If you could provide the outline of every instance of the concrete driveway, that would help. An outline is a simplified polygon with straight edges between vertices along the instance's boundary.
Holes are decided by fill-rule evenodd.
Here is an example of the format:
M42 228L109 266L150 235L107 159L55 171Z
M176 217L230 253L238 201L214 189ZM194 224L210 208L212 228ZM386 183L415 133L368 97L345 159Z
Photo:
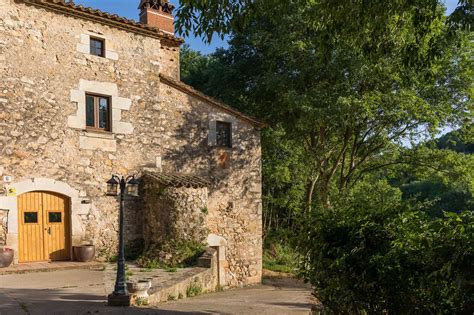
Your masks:
M263 285L220 292L163 304L158 307L118 309L106 306L106 292L103 272L88 270L74 270L29 274L0 276L0 315L33 314L43 315L48 314L171 314L309 314L313 301L308 287L292 279L282 279L266 280Z

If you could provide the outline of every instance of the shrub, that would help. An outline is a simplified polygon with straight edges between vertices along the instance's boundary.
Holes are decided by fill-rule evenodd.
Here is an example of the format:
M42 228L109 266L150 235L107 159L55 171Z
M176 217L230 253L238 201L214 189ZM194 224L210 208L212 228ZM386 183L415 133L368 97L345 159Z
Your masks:
M149 269L160 268L174 268L184 266L191 266L196 264L198 258L205 252L205 247L202 243L190 241L170 241L163 244L153 246L146 250L142 256L135 261L140 267Z
M472 313L473 299L473 279L472 274L474 258L473 246L474 220L473 213L468 211L460 214L450 213L441 218L431 218L421 209L402 203L400 191L382 182L376 185L360 185L352 195L334 205L331 209L319 210L305 221L307 238L301 243L304 250L306 264L303 267L303 274L316 288L314 293L325 306L328 313L372 314L455 314Z
M293 249L292 243L289 238L284 231L279 231L265 237L264 247L263 262L263 267L266 269L277 272L293 273L297 270L298 266L299 256L297 252Z
M201 294L202 292L202 287L200 283L195 279L192 283L190 283L186 290L186 296L189 297L193 297Z

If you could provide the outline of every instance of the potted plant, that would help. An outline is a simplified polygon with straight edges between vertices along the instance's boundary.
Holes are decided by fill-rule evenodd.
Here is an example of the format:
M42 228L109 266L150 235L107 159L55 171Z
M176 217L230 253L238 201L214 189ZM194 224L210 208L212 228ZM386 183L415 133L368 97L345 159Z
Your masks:
M95 246L91 244L83 244L85 245L73 246L73 252L75 260L81 262L89 262L93 260L95 256Z
M14 256L14 252L12 249L8 248L0 248L0 268L4 268L8 267L12 264Z

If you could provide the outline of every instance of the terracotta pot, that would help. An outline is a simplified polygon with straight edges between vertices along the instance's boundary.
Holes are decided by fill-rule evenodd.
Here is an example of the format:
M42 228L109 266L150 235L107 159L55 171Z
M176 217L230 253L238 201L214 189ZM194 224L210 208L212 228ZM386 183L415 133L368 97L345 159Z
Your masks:
M93 245L82 245L78 246L73 246L73 252L75 260L81 262L89 262L93 260L95 256L95 246Z
M12 264L14 256L14 251L10 249L0 249L0 268L4 268L8 267Z

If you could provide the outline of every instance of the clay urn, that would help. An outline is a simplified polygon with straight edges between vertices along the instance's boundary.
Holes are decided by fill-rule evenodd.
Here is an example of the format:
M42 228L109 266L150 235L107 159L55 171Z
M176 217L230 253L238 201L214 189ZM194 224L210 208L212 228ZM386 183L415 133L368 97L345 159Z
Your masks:
M8 267L12 264L14 257L14 252L12 249L8 248L0 248L0 268L4 268Z
M73 249L74 259L79 262L92 262L95 256L95 246L93 245L88 244L86 245L73 246Z

